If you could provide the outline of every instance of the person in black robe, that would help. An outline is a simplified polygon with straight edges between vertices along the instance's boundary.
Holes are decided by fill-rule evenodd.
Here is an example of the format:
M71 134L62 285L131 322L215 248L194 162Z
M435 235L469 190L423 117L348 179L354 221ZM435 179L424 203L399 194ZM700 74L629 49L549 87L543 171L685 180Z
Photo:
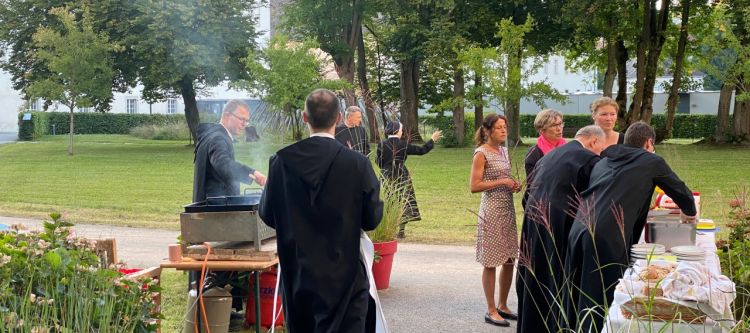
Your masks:
M335 125L340 118L338 98L332 91L320 89L312 92L307 98L303 118L311 132L310 137L280 150L270 158L268 181L260 202L259 215L263 222L276 230L287 332L295 333L375 332L375 303L369 295L369 283L365 267L360 257L360 230L372 230L381 222L383 203L379 198L380 186L370 161L364 156L343 146L333 138Z
M572 209L571 204L576 195L587 189L591 170L600 159L599 155L603 149L604 133L598 126L590 125L580 129L575 135L575 139L551 151L539 160L528 183L529 195L524 214L521 236L521 257L517 270L516 288L518 299L518 321L517 332L558 332L560 326L558 323L562 297L560 292L565 281L561 273L564 266L569 231L573 223L573 217L568 212Z
M413 145L402 138L403 130L403 126L400 122L394 121L389 121L385 127L385 134L388 138L377 145L377 150L376 161L380 168L382 177L403 187L407 200L398 234L399 238L405 238L405 227L406 223L413 221L421 220L421 215L419 211L411 178L408 170L405 164L408 155L423 155L428 153L433 149L435 141L439 140L442 134L440 130L434 132L429 140L423 146Z
M588 189L582 193L582 197L576 204L578 209L575 221L570 231L565 272L572 285L565 295L565 302L568 328L574 331L582 330L596 332L601 331L606 313L614 295L614 288L628 266L629 249L640 237L645 225L652 195L657 185L680 207L685 222L694 223L696 212L693 194L661 157L653 153L654 130L645 122L635 122L626 131L624 145L614 145L602 151L602 159L593 168Z
M237 162L234 155L233 136L241 135L249 121L250 109L247 104L239 100L230 100L224 107L219 124L204 123L199 125L194 160L193 202L204 201L207 197L236 195L240 195L240 183L250 184L253 179L262 187L265 183L265 175L250 167Z
M349 106L346 110L344 123L336 127L335 134L336 140L343 144L344 146L359 152L366 156L370 154L370 147L366 131L361 125L362 117L362 113L359 107L355 106Z

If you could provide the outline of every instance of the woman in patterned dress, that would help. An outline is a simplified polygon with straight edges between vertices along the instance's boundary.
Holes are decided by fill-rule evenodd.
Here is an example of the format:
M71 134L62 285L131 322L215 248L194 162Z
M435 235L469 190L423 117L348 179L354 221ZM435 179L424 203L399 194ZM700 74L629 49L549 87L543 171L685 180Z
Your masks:
M509 326L507 319L514 319L518 317L507 307L507 300L513 276L514 261L518 253L518 243L513 200L513 193L520 191L521 185L511 177L511 166L507 149L501 145L507 140L507 121L505 117L492 113L485 117L475 136L476 148L473 159L470 181L470 189L472 193L482 192L477 231L476 260L483 265L482 284L487 304L487 311L484 322L499 326ZM498 282L499 298L496 308L494 296L497 266L501 266Z

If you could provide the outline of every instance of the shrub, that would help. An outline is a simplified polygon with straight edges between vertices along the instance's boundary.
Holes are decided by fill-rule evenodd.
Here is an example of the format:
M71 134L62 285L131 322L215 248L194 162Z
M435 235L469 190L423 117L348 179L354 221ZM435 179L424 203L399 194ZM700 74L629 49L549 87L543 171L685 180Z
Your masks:
M24 115L29 112L24 112L19 114L18 122L19 128L19 140L25 141L29 141L36 140L42 136L46 134L47 122L47 117L45 117L43 113L37 112L30 112L31 118L28 120L24 120Z
M177 123L161 125L142 125L135 127L130 130L130 134L136 137L149 140L190 140L190 133L186 123L184 122L177 122Z
M0 232L0 332L155 332L158 327L156 320L160 318L160 314L151 312L154 304L150 295L159 289L150 282L144 286L137 282L120 279L121 274L114 270L101 267L99 258L93 251L93 245L85 240L71 237L69 230L70 224L60 220L59 214L51 214L52 222L44 221L44 232L21 233L14 231Z
M735 315L735 319L740 320L750 320L750 258L750 224L750 197L746 188L740 191L734 198L730 200L730 210L729 217L731 221L726 226L729 230L728 238L720 240L716 246L720 249L719 256L724 273L736 284L737 293L737 297L734 302Z
M129 134L132 128L144 125L153 125L160 126L180 123L185 124L185 115L173 114L168 115L160 114L149 115L143 114L86 113L75 113L75 134ZM55 129L55 134L69 134L69 112L31 112L33 118L29 121L22 120L23 113L19 114L19 140L35 140L44 135L52 134L53 124ZM213 122L217 116L201 114L202 122Z

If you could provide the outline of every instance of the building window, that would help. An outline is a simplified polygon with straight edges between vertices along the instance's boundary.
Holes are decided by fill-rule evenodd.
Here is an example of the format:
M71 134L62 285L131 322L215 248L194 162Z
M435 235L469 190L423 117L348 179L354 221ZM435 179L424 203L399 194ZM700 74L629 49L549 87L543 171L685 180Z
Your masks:
M138 106L138 100L136 99L127 99L126 104L126 109L127 113L134 114L138 112L137 108Z
M554 59L553 62L553 74L556 75L558 74L558 70L559 64L558 59Z
M79 107L79 112L87 113L92 112L92 108L90 107Z
M167 113L170 114L174 114L176 113L177 103L175 99L168 99L167 102Z
M40 111L41 109L41 101L40 99L36 99L32 101L28 101L27 106L28 104L28 108L27 111Z

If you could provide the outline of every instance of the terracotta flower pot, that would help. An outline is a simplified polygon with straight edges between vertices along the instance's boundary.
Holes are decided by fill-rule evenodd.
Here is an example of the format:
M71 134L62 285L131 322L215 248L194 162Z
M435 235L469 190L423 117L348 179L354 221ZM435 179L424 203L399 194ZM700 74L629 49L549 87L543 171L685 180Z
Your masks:
M373 263L372 270L377 290L387 289L389 287L389 283L394 256L397 250L397 241L393 241L378 243L374 243L374 249L380 258Z

